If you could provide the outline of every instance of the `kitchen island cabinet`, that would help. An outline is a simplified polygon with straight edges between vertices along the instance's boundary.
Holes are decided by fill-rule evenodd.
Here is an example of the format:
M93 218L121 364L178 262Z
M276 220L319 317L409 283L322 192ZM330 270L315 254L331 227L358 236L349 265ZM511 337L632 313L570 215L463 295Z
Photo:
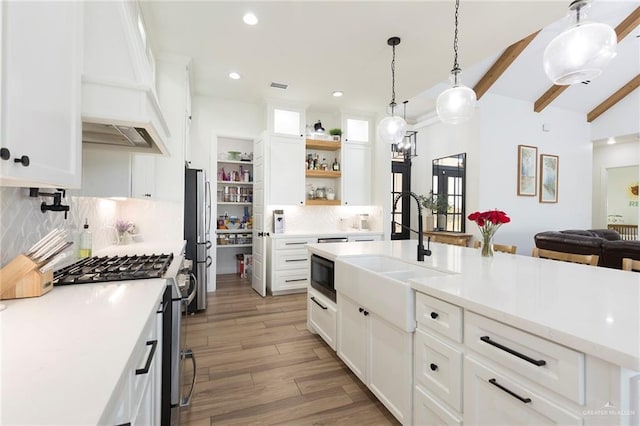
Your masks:
M0 138L2 151L0 157L0 184L4 186L74 188L79 187L81 174L81 110L82 30L83 2L0 2L0 63L2 67L0 74Z
M636 425L640 423L640 317L636 304L640 298L640 275L630 272L499 253L490 259L481 257L479 251L469 248L435 243L431 246L433 254L422 262L415 261L415 241L386 241L352 244L311 245L308 250L322 257L338 260L354 256L373 255L400 259L413 267L420 265L425 271L422 277L417 272L403 281L416 292L416 320L413 399L413 424L537 424ZM434 276L430 270L437 270L446 273Z

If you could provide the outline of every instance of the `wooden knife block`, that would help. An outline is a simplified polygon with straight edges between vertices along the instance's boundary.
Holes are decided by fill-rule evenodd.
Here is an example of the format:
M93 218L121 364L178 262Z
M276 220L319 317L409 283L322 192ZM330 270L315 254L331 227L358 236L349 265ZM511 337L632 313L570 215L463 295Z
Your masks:
M39 273L40 266L28 257L21 254L0 270L0 300L40 296L52 290L53 286L53 270L43 273Z

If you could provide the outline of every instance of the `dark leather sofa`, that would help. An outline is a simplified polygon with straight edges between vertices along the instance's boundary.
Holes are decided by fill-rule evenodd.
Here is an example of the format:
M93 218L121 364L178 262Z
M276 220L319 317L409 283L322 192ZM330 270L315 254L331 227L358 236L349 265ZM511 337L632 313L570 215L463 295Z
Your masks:
M579 230L547 231L539 233L534 236L535 245L539 248L563 252L579 254L594 254L599 256L598 266L618 269L622 269L622 258L631 258L640 261L640 240L622 240L620 236L616 231L607 229L596 229L592 230Z

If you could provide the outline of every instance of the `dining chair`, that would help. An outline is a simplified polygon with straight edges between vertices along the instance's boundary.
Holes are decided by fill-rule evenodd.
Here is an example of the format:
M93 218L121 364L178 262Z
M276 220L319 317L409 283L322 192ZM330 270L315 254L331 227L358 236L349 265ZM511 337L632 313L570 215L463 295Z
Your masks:
M631 271L640 271L640 261L629 258L623 258L622 261L622 270Z
M517 246L511 245L495 244L494 242L493 247L494 251L506 253L511 254L516 254ZM474 248L480 248L481 246L481 240L480 242L479 240L474 242Z
M534 246L532 253L532 257L536 257L554 260L597 266L599 259L599 255L586 255L562 252L555 251L544 249L540 249Z

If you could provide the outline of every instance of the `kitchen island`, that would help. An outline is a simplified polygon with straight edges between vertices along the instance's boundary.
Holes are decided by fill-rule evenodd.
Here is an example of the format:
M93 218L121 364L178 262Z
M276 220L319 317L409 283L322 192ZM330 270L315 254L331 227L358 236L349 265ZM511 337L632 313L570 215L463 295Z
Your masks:
M115 420L128 416L143 403L135 394L144 392L146 376L143 380L133 378L135 369L144 367L146 360L152 358L149 346L145 345L150 336L157 339L157 311L167 283L165 279L144 279L138 280L59 286L40 297L0 301L6 308L0 312L0 384L0 424L57 424L62 425L115 424ZM172 252L179 258L184 242L173 244L136 244L108 247L95 255ZM173 262L169 269L176 268ZM156 368L152 373L160 374Z
M413 369L412 377L413 401L412 416L403 416L402 423L444 422L473 424L514 423L543 424L549 422L596 424L639 424L640 358L640 274L623 271L499 253L490 258L482 258L478 249L431 243L433 254L422 262L416 262L416 240L346 244L309 245L310 253L335 261L336 271L357 263L353 259L380 256L401 260L411 269L422 266L424 273L412 272L400 284L413 288L416 328L412 347ZM340 356L341 288L345 289L356 282L340 283L337 271L337 352ZM405 301L387 300L387 305L394 306ZM512 411L509 416L502 416L507 409ZM379 290L371 288L370 293L374 294Z

